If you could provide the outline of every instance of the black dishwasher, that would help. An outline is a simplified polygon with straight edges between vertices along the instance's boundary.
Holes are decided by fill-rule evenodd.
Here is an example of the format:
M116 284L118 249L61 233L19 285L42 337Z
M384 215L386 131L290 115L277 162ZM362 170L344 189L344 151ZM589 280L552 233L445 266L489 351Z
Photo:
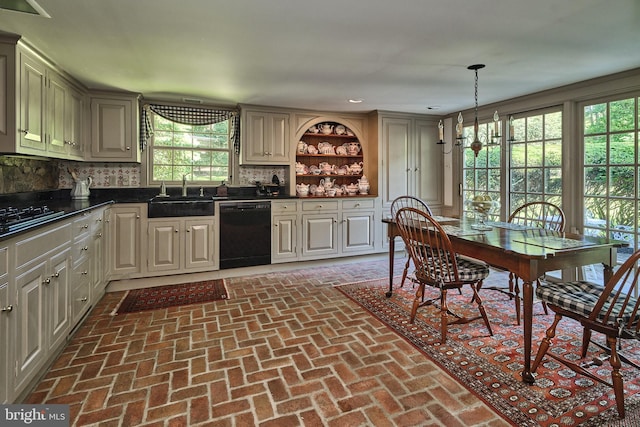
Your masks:
M220 221L220 269L225 269L261 265L267 265L271 263L271 211L270 202L253 201L245 202L221 202L219 207Z

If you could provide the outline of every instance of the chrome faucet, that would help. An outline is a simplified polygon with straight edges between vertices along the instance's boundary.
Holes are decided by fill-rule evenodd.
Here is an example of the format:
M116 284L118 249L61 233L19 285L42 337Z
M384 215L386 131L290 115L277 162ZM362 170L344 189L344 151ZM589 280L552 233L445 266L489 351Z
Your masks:
M187 196L187 175L183 175L182 180L182 196L185 197Z

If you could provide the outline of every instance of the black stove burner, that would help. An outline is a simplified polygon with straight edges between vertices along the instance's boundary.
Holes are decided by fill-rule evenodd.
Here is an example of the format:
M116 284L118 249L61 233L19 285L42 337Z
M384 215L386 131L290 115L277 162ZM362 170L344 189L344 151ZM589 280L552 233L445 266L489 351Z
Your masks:
M0 208L0 232L5 233L15 231L44 221L64 214L64 211L54 211L45 206L36 207L30 206L31 207L19 208L10 207L4 208Z

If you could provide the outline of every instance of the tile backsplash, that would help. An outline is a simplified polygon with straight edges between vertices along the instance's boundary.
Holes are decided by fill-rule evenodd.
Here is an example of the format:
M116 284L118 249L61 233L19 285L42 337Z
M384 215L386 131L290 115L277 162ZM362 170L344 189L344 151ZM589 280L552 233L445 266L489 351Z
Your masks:
M50 159L39 159L16 156L0 156L0 194L4 194L72 188L73 180L70 171L74 171L82 181L90 176L92 180L91 188L141 187L141 165L136 163L88 163ZM254 185L255 181L266 182L271 182L273 175L277 175L282 184L288 176L288 166L240 166L238 173L236 185L247 186Z

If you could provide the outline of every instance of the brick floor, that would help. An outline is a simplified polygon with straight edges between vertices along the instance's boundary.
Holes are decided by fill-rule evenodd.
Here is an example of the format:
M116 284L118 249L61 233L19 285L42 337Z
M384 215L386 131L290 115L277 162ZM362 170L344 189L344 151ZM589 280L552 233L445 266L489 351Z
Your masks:
M334 289L332 285L382 277L389 273L386 259L335 265L328 261L325 266L227 279L230 300L114 316L110 314L123 297L123 291L106 294L26 401L30 403L62 403L70 405L71 425L128 426L413 426L504 426L509 425L470 392L456 383L423 355L368 313ZM404 260L399 259L395 270L400 272Z

